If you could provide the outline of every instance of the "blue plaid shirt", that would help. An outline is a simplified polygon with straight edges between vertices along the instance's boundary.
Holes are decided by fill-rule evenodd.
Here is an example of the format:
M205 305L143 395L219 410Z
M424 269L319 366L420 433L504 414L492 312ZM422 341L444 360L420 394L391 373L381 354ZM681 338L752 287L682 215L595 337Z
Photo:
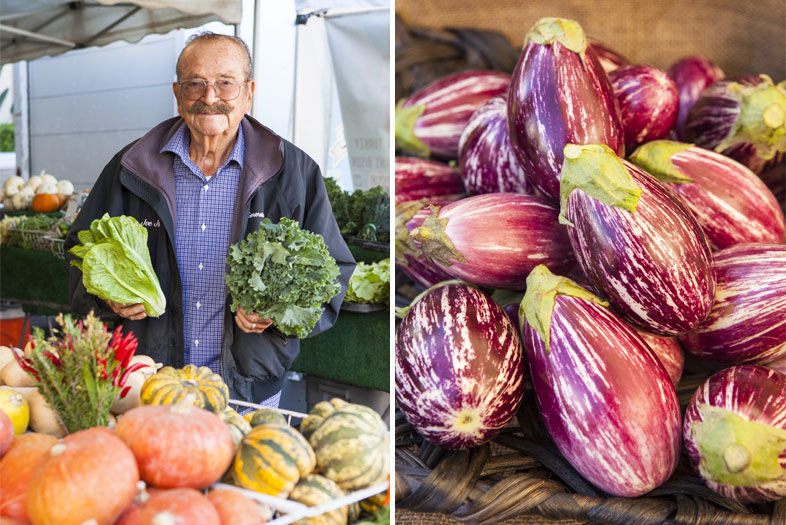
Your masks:
M222 344L226 291L224 276L229 243L228 239L238 183L243 168L244 146L243 132L240 127L235 145L227 159L209 181L189 157L190 133L184 122L161 151L174 153L174 173L176 188L176 216L175 247L182 284L184 316L185 362L207 367L220 374L220 356Z

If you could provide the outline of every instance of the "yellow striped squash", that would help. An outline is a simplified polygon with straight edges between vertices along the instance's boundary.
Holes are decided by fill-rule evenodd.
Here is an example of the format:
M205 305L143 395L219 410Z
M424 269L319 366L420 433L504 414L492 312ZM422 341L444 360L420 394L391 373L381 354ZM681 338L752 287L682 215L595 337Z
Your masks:
M157 405L174 404L193 395L195 405L220 415L228 405L229 389L220 376L207 367L200 367L190 364L180 369L169 366L164 367L145 381L140 391L140 397L143 405Z
M300 478L312 472L315 466L316 461L314 452L308 443L298 431L290 426L271 423L254 426L243 439L237 451L233 464L234 477L239 486L278 497L287 497Z
M344 496L345 494L335 482L318 474L310 474L300 480L290 494L289 499L311 507L326 503ZM348 518L348 508L345 506L325 513L315 517L304 518L296 523L302 524L315 525L346 525Z
M236 447L238 446L244 436L251 430L251 426L247 420L231 407L227 406L222 412L220 416L223 421L227 424L231 432Z
M338 408L348 405L349 403L339 398L334 398L329 401L321 401L314 406L307 417L300 424L300 431L306 439L310 439L311 435L327 416L334 412Z

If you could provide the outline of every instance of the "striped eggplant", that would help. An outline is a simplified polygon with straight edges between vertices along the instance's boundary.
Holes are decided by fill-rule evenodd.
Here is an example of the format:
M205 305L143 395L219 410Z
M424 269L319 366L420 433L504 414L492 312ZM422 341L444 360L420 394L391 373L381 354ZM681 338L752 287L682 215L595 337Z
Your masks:
M588 37L589 44L597 56L599 62L606 73L613 71L622 66L626 65L630 62L623 56L603 43L590 37Z
M665 138L674 127L678 115L679 101L677 88L675 84L663 70L647 65L629 65L618 68L609 74L614 93L621 110L621 118L625 140L625 151L631 151L641 144L654 140Z
M640 330L634 328L639 335L644 340L657 356L659 361L663 366L673 384L676 386L681 378L684 366L684 353L677 337L666 337Z
M525 371L521 343L507 315L487 294L473 287L462 284L449 284L432 289L413 305L402 320L396 335L395 358L395 394L397 405L413 427L429 441L450 449L461 449L479 445L495 437L516 413L523 397Z
M460 137L473 112L490 98L506 92L510 82L510 74L495 71L474 70L450 74L427 85L410 96L398 102L395 112L395 134L396 144L403 150L422 157L435 157L453 159L458 158L458 146Z
M721 249L738 244L762 242L783 243L785 236L784 216L774 196L758 176L746 167L730 158L706 149L679 142L662 140L650 142L643 145L631 154L630 160L666 184L693 213L714 249Z
M519 313L526 357L536 398L547 429L562 454L580 474L599 488L615 496L634 497L646 493L666 481L676 468L680 451L680 411L674 385L651 349L636 332L615 315L595 296L566 278L553 275L540 265L527 277L527 288Z
M683 347L694 355L720 363L730 364L761 363L775 361L786 355L786 245L758 243L734 246L714 253L714 265L717 278L717 288L714 305L706 319L698 326L680 338Z
M508 98L508 114L511 142L522 166L526 169L529 182L555 202L559 197L559 178L563 160L563 148L568 143L585 144L604 143L620 155L624 155L624 142L619 110L608 76L600 65L594 51L588 45L583 31L576 21L556 18L544 18L537 22L527 35L522 53L514 71Z
M424 255L453 277L480 286L516 290L524 290L526 275L538 264L545 264L556 272L564 273L576 264L565 227L557 222L558 209L547 200L536 196L507 193L489 193L459 200L441 207L435 207L435 212L427 217L422 225L411 232L413 239L419 242Z
M691 109L685 122L685 141L731 156L757 173L764 169L775 156L786 151L786 80L775 86L766 74L758 77L747 76L717 81L704 90ZM755 149L755 156L762 160L755 163L749 161L749 154L741 145L752 145Z
M761 502L774 501L786 496L786 376L772 369L754 365L738 365L719 371L704 382L693 395L686 409L683 427L684 442L692 467L705 481L710 488L723 496L743 502Z
M506 97L502 95L490 99L482 106L475 111L461 136L459 144L459 165L462 179L468 194L472 195L497 192L506 192L526 194L533 194L526 178L526 173L512 149L508 127Z
M700 95L702 91L714 82L723 79L725 75L721 68L714 63L702 57L694 56L688 56L677 61L670 68L668 73L675 83L679 94L679 112L675 129L679 139L684 141L684 125L688 114L693 105Z
M398 268L413 281L426 289L439 283L453 278L438 266L423 255L419 245L412 238L410 234L411 230L421 225L426 216L430 215L432 211L427 205L427 199L423 199L415 201L408 201L397 204L395 208L396 216L395 260ZM442 197L438 197L433 201L437 204L443 204L451 201Z
M703 232L690 211L659 181L633 164L617 157L606 145L570 145L565 146L565 160L561 177L561 221L572 225L568 232L575 255L592 286L608 299L616 312L639 328L662 335L679 335L700 323L711 309L715 290L715 282L710 247Z
M448 201L465 195L465 191L461 176L459 172L446 164L440 162L412 157L396 157L395 164L394 184L395 190L395 204L427 198L431 202L432 198L441 196Z

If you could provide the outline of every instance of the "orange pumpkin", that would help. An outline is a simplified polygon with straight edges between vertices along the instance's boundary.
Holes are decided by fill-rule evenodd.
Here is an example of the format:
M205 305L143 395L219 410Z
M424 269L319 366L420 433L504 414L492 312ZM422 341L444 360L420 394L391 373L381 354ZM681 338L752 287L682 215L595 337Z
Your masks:
M27 433L14 437L10 447L0 461L0 512L1 516L28 519L28 516L25 499L30 481L36 468L45 458L50 448L58 442L57 438L48 434L36 433Z
M196 490L191 488L176 488L161 491L154 494L140 507L125 515L115 525L150 525L165 524L214 525L222 525L218 512L211 502L206 497Z
M229 489L216 489L209 492L207 496L208 500L214 505L217 510L221 520L221 525L262 525L266 522L261 513L262 508L257 502L237 491Z
M12 420L4 411L0 410L0 456L4 455L12 443L14 436L14 428Z
M31 202L31 208L34 212L41 213L47 213L59 210L66 201L66 197L60 194L54 193L41 193L34 196Z
M142 479L149 484L164 488L184 487L205 488L218 480L228 468L233 459L234 443L228 426L214 413L192 405L177 404L173 405L146 405L130 410L119 419L114 432L128 444L136 457Z
M96 525L110 525L133 500L139 476L137 465L133 453L113 432L105 427L95 427L68 435L50 449L44 460L35 471L29 485L27 496L27 509L30 521L38 525L79 525L93 519Z

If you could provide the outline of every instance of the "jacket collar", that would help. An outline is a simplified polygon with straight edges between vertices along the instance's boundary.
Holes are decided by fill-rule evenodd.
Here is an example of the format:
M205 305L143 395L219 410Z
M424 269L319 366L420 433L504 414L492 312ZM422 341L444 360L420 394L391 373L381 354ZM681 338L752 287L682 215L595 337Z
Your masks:
M184 120L179 116L161 122L131 146L121 158L121 165L163 194L172 216L175 208L175 185L173 173L173 152L161 152L162 147L170 140ZM244 205L258 186L275 175L283 167L282 139L251 116L246 115L241 122L245 143L245 154L241 179L238 190L236 212L243 209Z

